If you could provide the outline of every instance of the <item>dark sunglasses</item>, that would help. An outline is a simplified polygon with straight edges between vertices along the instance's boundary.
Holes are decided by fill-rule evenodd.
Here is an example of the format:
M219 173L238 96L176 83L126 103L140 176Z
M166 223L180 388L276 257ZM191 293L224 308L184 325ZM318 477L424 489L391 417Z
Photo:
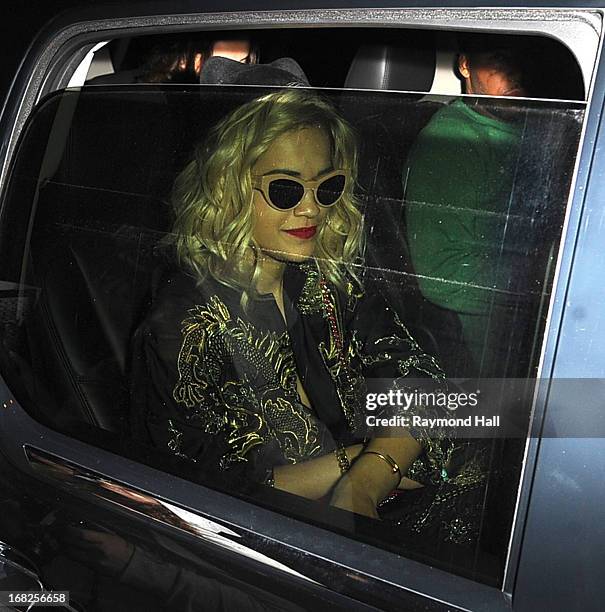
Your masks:
M317 180L307 181L284 174L269 174L261 176L253 176L253 187L262 193L268 204L277 210L284 211L294 209L303 199L307 191L311 189L317 203L323 207L330 207L337 203L343 195L347 182L347 173L342 170L335 170Z

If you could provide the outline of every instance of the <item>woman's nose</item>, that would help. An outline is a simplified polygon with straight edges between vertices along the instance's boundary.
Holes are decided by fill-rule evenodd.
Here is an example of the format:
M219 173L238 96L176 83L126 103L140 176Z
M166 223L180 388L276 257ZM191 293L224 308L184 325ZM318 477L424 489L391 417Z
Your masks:
M294 210L294 214L297 216L305 216L311 218L317 216L320 212L320 208L315 198L315 195L312 189L306 189L305 193L301 201Z

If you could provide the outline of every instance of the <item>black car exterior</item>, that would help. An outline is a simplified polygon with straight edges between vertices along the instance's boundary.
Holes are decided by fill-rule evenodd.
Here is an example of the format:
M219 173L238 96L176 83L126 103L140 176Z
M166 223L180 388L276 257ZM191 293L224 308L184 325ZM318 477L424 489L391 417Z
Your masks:
M605 456L603 398L605 362L605 292L604 219L605 185L604 134L601 117L605 95L605 65L600 53L603 32L599 30L594 57L583 64L587 96L582 130L541 351L539 377L504 570L499 584L489 584L445 570L418 554L409 558L371 544L376 528L370 521L356 520L359 541L350 537L349 519L329 512L305 521L275 510L288 504L279 497L258 505L192 481L184 464L179 478L142 450L88 428L58 431L20 400L36 382L7 364L0 380L0 507L0 561L7 578L0 578L0 591L68 590L74 609L222 609L549 610L601 610L605 592L601 578L605 564L605 528L603 524ZM515 32L557 31L556 23L574 23L579 9L600 25L605 7L596 2L532 2L513 8L470 2L388 2L372 8L361 2L261 4L252 8L245 3L218 4L193 2L123 3L70 10L51 21L33 38L5 94L0 121L2 224L15 213L17 184L12 182L20 146L25 143L33 110L68 85L74 70L94 44L119 37L210 28L226 30L309 27L396 27ZM73 528L107 534L154 554L140 563L147 573L125 586L111 574L111 550L100 553L109 571L96 573L72 558ZM11 285L8 271L0 276L3 303L10 310L35 295ZM8 246L11 236L1 230L2 252L14 258L0 262L0 269L11 270L22 265L22 245ZM11 328L4 327L3 352L11 351ZM298 513L309 516L310 509L301 503Z

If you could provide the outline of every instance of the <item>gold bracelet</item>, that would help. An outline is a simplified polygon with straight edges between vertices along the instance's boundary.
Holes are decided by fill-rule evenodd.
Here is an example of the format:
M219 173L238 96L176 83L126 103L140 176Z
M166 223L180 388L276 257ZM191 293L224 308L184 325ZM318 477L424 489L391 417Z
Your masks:
M341 474L345 474L350 468L350 463L348 458L346 454L346 448L342 445L338 445L334 452L336 456L340 470Z
M398 465L394 459L390 455L386 454L386 455L376 451L364 451L363 454L372 454L376 455L388 464L390 468L392 473L394 474L398 473L401 481L402 474Z

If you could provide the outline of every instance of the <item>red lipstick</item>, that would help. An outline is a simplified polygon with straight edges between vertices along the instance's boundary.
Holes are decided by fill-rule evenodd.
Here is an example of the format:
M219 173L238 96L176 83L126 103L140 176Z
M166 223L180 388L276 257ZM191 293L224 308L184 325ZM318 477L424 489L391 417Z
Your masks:
M317 230L317 226L311 226L305 227L292 229L288 230L283 230L287 233L297 238L306 240L312 238L316 234Z

